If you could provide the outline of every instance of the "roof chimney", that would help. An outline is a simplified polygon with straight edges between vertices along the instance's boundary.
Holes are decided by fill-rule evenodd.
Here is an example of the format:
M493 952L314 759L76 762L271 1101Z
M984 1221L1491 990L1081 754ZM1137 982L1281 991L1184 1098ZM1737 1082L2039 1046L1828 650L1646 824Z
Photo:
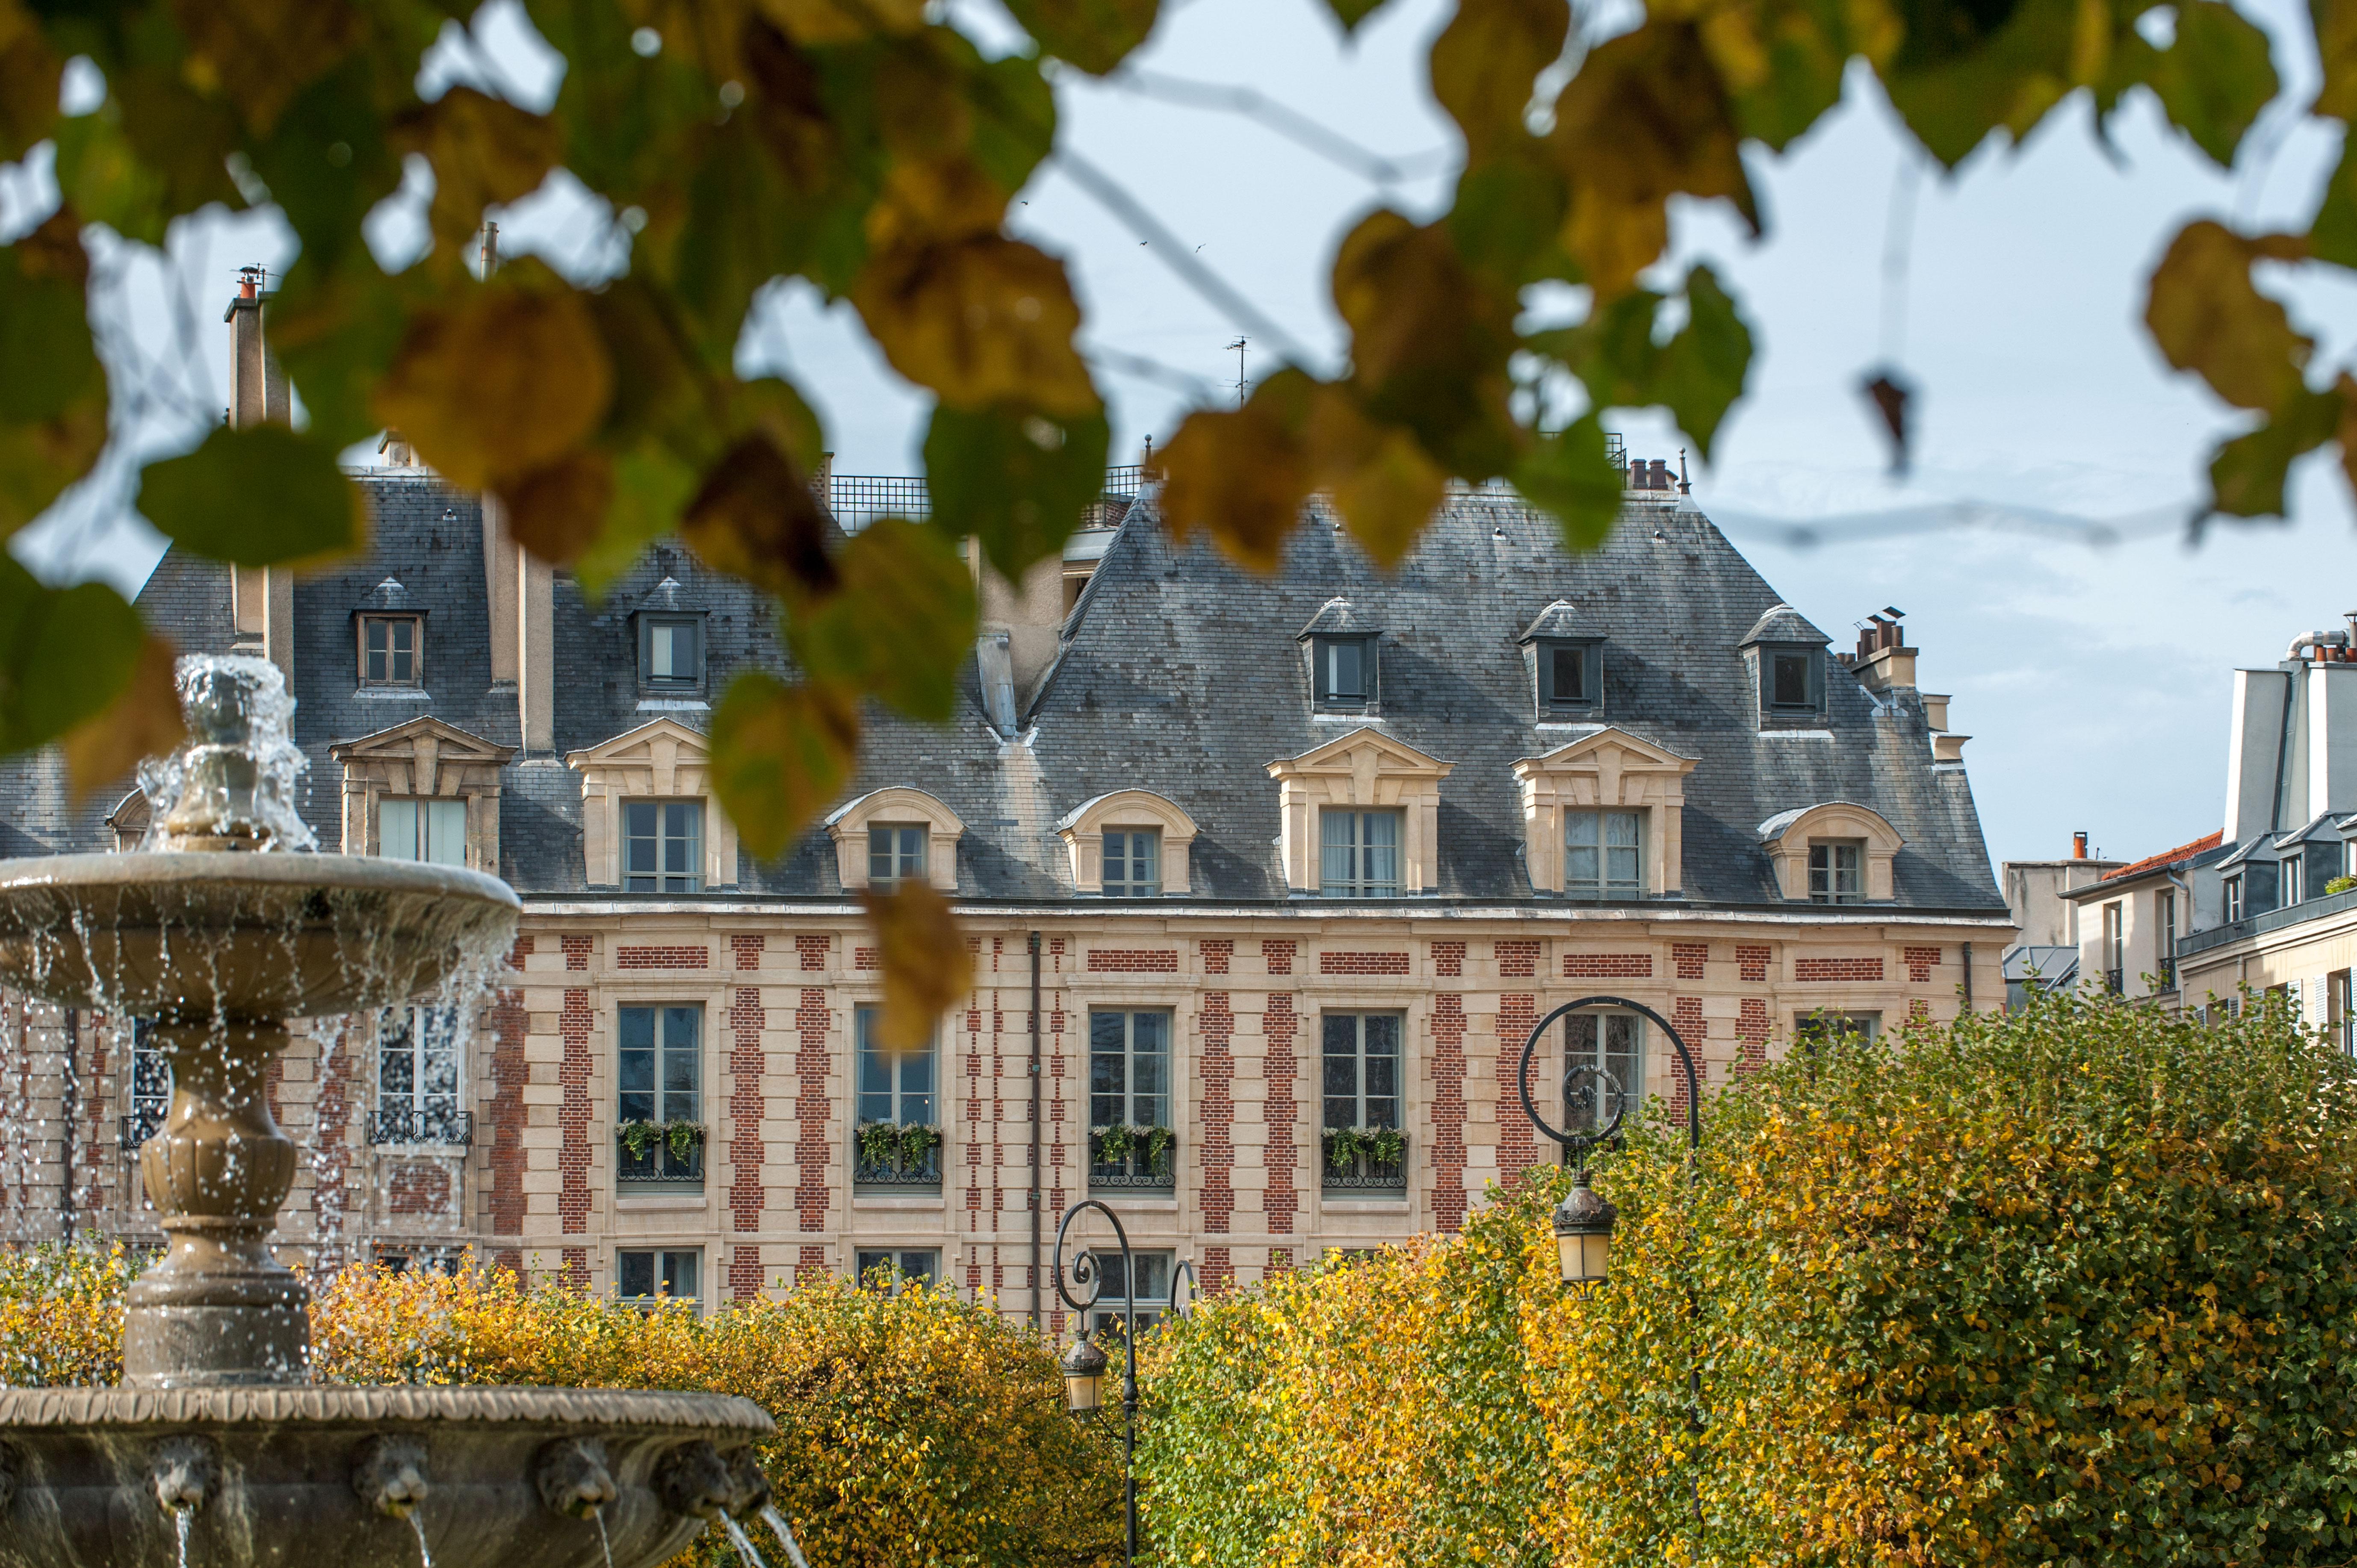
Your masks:
M2073 833L2073 847L2072 859L2084 860L2089 857L2089 832L2080 831Z
M1877 692L1901 687L1912 689L1916 684L1915 660L1920 650L1906 645L1900 620L1905 612L1887 606L1879 612L1870 612L1859 632L1857 650L1847 665L1868 690Z

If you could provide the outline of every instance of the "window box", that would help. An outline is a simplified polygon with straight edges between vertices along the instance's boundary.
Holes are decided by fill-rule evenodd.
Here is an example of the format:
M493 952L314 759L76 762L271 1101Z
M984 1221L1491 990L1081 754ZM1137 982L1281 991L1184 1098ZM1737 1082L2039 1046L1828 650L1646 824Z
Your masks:
M371 1144L427 1144L463 1147L471 1145L472 1116L470 1112L404 1106L377 1109L368 1125Z
M939 1192L942 1185L942 1133L931 1124L871 1122L859 1126L854 1133L852 1158L854 1189L860 1191Z
M705 1178L705 1133L697 1127L689 1134L674 1141L667 1129L651 1143L633 1138L631 1123L616 1128L618 1181L626 1197L630 1189L643 1185L672 1190L686 1187L701 1190ZM688 1147L684 1155L677 1151L683 1143Z
M1105 1126L1091 1130L1088 1185L1091 1190L1142 1189L1163 1192L1175 1191L1176 1136L1171 1129L1157 1126Z
M1327 1128L1321 1135L1322 1187L1327 1193L1366 1191L1405 1195L1408 1136L1394 1128Z

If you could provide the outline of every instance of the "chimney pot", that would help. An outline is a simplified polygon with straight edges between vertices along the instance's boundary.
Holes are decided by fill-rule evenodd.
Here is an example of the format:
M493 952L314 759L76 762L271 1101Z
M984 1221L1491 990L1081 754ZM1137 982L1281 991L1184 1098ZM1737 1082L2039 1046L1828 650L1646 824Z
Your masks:
M2073 859L2083 860L2089 857L2089 832L2082 831L2073 833Z

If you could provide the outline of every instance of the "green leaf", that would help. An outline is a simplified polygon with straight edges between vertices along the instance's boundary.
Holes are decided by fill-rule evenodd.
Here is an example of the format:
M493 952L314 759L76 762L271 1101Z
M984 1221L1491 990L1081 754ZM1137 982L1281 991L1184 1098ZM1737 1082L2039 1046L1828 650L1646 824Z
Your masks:
M2175 41L2158 59L2147 80L2171 120L2222 167L2231 167L2243 137L2278 88L2267 35L2222 0L2178 0Z
M2219 396L2239 407L2265 413L2283 406L2304 389L2303 376L2313 341L2292 328L2280 303L2257 292L2251 269L2258 259L2297 260L2306 253L2304 242L2287 236L2244 236L2211 220L2198 220L2180 230L2150 279L2146 321L2156 343L2174 368L2198 371Z
M1328 8L1340 24L1346 34L1353 32L1358 25L1384 4L1386 0L1326 0Z
M925 442L924 458L935 523L955 537L977 537L993 566L1012 584L1035 563L1054 556L1103 490L1110 426L1102 413L1061 420L1003 406L970 413L943 403L935 408Z
M713 716L711 784L747 850L758 859L772 859L783 853L848 781L860 738L857 712L848 695L834 686L812 682L791 688L766 672L749 670L737 675Z
M127 685L138 663L146 635L136 611L112 588L93 582L58 590L42 585L5 552L0 552L0 756L27 751L64 736L75 725L104 710Z
M2342 393L2335 391L2300 395L2260 427L2222 444L2214 453L2210 469L2214 508L2219 512L2240 517L2284 516L2284 489L2288 467L2295 459L2335 436L2344 412Z
M1724 414L1743 391L1753 348L1751 336L1737 307L1709 267L1698 264L1690 271L1686 282L1688 321L1662 350L1656 364L1652 390L1707 461L1715 435Z
M366 512L361 491L338 468L338 450L312 435L268 424L246 428L216 427L195 452L149 465L143 471L138 508L166 535L203 555L248 566L316 560L357 550L366 538Z
M1621 505L1623 476L1608 459L1604 432L1593 413L1554 435L1537 442L1517 465L1510 478L1525 499L1556 518L1566 548L1577 554L1594 552L1609 534Z
M105 444L108 423L108 383L87 324L86 283L88 263L80 242L77 214L66 207L0 253L0 538L5 538L39 514L65 488L89 471Z
M792 618L789 629L794 657L813 678L832 680L872 693L911 717L944 723L954 710L956 675L972 645L977 616L972 573L953 542L941 532L896 517L870 522L834 558L841 587Z
M1157 20L1159 0L1007 0L1007 8L1044 52L1093 75L1103 75L1114 70L1146 39Z
M1954 167L1995 129L2006 128L2018 142L2075 85L2074 50L2080 42L2077 6L2053 0L1913 0L1900 6L1907 28L1904 42L1881 74L1894 107L1924 146L1946 166Z
M366 60L354 59L301 91L266 138L251 148L253 167L302 242L302 264L332 271L347 264L373 266L361 227L371 208L400 187L403 166L386 139L386 122L376 104Z
M2357 137L2345 137L2341 156L2328 182L2309 234L2309 250L2314 259L2357 270Z

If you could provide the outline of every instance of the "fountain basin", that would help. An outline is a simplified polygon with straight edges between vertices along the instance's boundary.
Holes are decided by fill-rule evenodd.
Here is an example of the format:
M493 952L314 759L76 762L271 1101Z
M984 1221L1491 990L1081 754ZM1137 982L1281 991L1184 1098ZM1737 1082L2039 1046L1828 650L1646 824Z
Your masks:
M421 1541L435 1568L576 1568L610 1560L615 1568L648 1568L685 1548L730 1501L700 1478L775 1432L761 1408L737 1396L684 1392L497 1386L301 1387L152 1390L102 1388L0 1390L0 1568L172 1568L179 1562L178 1520L158 1498L159 1474L188 1507L186 1563L196 1568L421 1568ZM423 1461L388 1487L380 1458L389 1440ZM600 1494L596 1464L585 1466L576 1439L596 1444L611 1497L592 1518L587 1502Z
M59 1004L91 1006L153 1019L256 1021L337 1015L430 993L462 956L506 940L522 906L514 892L496 877L457 867L360 856L301 854L134 852L57 856L0 863L0 983Z

